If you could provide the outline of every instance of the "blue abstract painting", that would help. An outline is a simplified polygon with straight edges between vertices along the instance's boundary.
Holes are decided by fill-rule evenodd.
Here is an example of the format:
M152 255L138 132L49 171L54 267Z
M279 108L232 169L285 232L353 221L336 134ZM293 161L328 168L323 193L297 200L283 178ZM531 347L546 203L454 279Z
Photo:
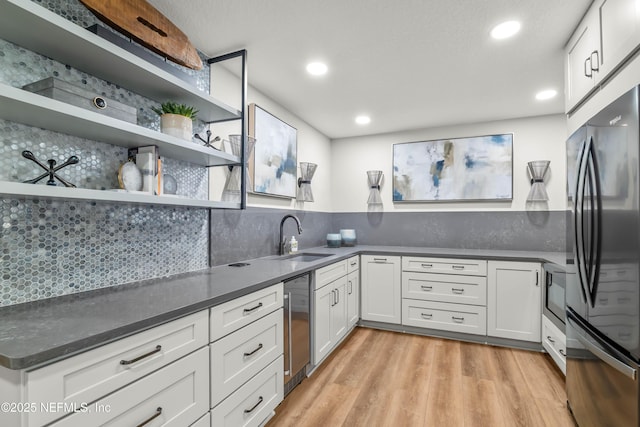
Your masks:
M513 152L513 134L507 134L393 144L393 202L440 201L471 201L512 200Z
M254 146L253 161L249 163L252 170L254 187L253 191L257 193L292 198L296 197L297 179L297 130L254 104L250 104L249 114L250 135L257 139Z

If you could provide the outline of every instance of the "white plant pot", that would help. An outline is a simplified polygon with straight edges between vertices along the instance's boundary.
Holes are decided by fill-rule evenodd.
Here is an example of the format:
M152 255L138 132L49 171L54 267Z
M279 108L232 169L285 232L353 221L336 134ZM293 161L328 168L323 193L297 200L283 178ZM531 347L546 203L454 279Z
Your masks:
M166 134L191 141L193 136L193 122L190 118L176 114L163 114L161 117L161 131Z

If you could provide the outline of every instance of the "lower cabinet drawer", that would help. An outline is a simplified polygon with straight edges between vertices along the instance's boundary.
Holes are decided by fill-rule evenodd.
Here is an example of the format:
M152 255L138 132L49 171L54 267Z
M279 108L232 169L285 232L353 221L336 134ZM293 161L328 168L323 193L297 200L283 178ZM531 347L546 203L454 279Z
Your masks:
M215 406L283 353L283 309L280 309L210 345L211 355L211 407Z
M426 273L408 272L402 272L402 293L403 297L411 299L419 299L463 304L486 305L487 285L487 281L486 277L478 276L470 276Z
M235 299L214 307L210 309L210 342L215 341L253 322L267 314L279 308L283 307L283 282Z
M402 271L426 272L439 273L448 273L462 275L471 275L486 276L487 272L487 260L456 259L421 257L414 257L402 256Z
M258 426L266 419L282 400L284 395L283 357L282 355L217 406L211 410L211 425L218 427L241 427Z
M403 299L402 304L402 324L404 325L420 327L479 335L486 335L486 307L460 304L455 304L407 299Z
M208 411L208 348L205 347L130 385L94 403L87 405L86 411L81 410L51 425L57 427L80 427L104 425L123 426L136 426L140 425L185 427L197 421Z
M25 401L34 402L60 402L68 405L58 412L36 412L28 414L29 426L39 426L52 421L71 411L66 409L84 402L92 402L204 346L208 343L208 311L205 310L153 328L27 373L27 390Z
M542 344L545 350L547 351L561 371L566 375L566 339L565 334L561 331L549 320L544 315L542 318Z

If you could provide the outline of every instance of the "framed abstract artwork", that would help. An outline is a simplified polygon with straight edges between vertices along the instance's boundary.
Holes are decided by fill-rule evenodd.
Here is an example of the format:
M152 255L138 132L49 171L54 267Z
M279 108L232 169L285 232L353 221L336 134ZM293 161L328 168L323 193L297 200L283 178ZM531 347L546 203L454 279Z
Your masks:
M254 193L280 197L295 198L297 186L297 130L255 104L249 104L249 135L256 139L252 158L249 159L249 167L252 178Z
M471 201L511 200L513 191L513 134L494 135L402 143L393 145L393 202Z

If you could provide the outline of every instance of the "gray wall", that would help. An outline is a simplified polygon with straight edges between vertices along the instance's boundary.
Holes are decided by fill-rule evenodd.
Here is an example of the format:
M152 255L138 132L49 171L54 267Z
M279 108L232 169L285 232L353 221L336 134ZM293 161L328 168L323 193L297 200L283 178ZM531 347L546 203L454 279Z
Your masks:
M277 209L249 208L244 211L211 211L211 265L219 265L259 257L277 254L279 227L280 221L285 214L294 213L300 218L304 232L298 237L293 220L286 220L285 235L289 239L295 232L301 249L326 245L326 233L336 232L344 228L356 229L358 244L377 245L488 249L546 251L565 251L565 211L477 212L412 212L326 213L295 211Z

